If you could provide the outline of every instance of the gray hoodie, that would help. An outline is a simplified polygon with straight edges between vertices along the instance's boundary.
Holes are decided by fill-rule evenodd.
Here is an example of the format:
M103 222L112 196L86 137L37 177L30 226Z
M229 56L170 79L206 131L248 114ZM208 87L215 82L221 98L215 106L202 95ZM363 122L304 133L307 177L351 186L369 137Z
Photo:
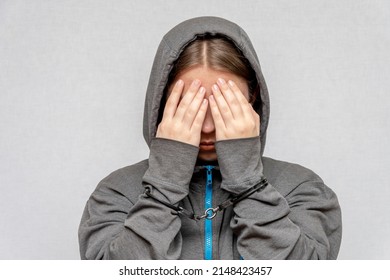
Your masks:
M299 165L263 157L269 114L269 96L256 53L246 33L237 25L224 19L213 17L199 17L180 23L166 34L159 45L152 69L146 95L144 117L144 137L150 148L149 158L136 164L116 170L101 181L87 202L79 228L80 255L82 259L296 259L337 259L341 239L341 213L337 198L333 191L324 184L320 177L310 170ZM198 147L172 140L155 138L161 101L171 68L185 46L198 36L206 33L217 34L230 38L247 58L256 73L260 88L261 107L255 108L261 118L261 133L259 137L218 141L215 144L219 162L202 164L197 161ZM260 184L264 177L270 184L255 193L218 213L213 219L192 219L175 211L160 201L182 208L201 216L207 208L214 208L230 198ZM146 188L151 190L154 200L145 194Z

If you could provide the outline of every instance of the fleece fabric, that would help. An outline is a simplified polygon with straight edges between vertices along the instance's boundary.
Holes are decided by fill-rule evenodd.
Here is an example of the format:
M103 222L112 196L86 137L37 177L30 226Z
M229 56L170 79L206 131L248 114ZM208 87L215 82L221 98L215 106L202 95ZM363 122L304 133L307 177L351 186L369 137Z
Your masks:
M144 137L151 151L148 159L113 172L101 181L88 200L79 227L80 254L82 259L337 259L342 232L340 207L335 193L312 171L299 165L276 160L263 156L269 116L269 95L256 53L246 33L237 25L227 20L215 17L201 17L188 20L176 26L165 35L160 44L154 61L146 94L144 117ZM207 33L224 36L234 42L248 60L256 73L260 89L260 106L256 109L261 118L260 137L219 141L215 143L218 158L217 162L203 163L197 162L198 147L172 140L156 138L157 124L163 95L172 66L184 48L199 36ZM158 199L200 215L208 208L214 208L232 196L258 185L264 176L270 182L265 188L219 213L212 219L195 220L179 214L170 208L144 194L147 187Z

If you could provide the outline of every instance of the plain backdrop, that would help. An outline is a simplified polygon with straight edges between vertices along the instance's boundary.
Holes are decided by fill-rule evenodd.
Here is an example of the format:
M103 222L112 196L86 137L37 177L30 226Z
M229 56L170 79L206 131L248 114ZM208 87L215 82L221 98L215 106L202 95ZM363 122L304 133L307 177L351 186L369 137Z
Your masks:
M175 25L189 18L207 15L220 16L237 23L247 31L258 53L271 96L271 114L265 155L277 159L298 163L315 171L337 193L343 212L343 237L339 259L390 259L390 206L389 202L390 132L389 126L390 84L390 2L385 0L313 1L234 1L184 0L156 1L134 0L113 1L91 0L56 1L0 0L0 259L79 259L77 230L85 203L100 180L116 169L135 163L148 157L148 149L142 134L144 97L154 56L162 36Z

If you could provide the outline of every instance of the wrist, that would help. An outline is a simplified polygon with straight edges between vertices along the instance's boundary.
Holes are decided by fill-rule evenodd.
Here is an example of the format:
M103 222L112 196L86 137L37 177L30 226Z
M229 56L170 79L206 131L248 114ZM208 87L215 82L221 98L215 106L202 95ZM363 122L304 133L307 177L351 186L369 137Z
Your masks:
M167 200L172 204L174 204L183 199L188 193L189 185L193 172L198 154L199 148L192 145L177 141L163 138L154 138L151 142L149 160L149 167L143 178L143 182L152 186L161 194L160 198Z
M219 165L222 177L222 181L221 188L227 191L237 194L244 191L260 182L263 174L263 167L261 159L261 149L260 136L255 137L224 140L217 141L215 145L217 153Z

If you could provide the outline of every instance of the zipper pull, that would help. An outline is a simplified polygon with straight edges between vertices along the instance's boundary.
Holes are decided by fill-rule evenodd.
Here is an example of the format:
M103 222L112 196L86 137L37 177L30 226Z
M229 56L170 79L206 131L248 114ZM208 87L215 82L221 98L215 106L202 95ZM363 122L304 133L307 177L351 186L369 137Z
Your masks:
M208 165L206 166L207 172L207 185L213 184L212 183L212 170L214 167L210 165Z

